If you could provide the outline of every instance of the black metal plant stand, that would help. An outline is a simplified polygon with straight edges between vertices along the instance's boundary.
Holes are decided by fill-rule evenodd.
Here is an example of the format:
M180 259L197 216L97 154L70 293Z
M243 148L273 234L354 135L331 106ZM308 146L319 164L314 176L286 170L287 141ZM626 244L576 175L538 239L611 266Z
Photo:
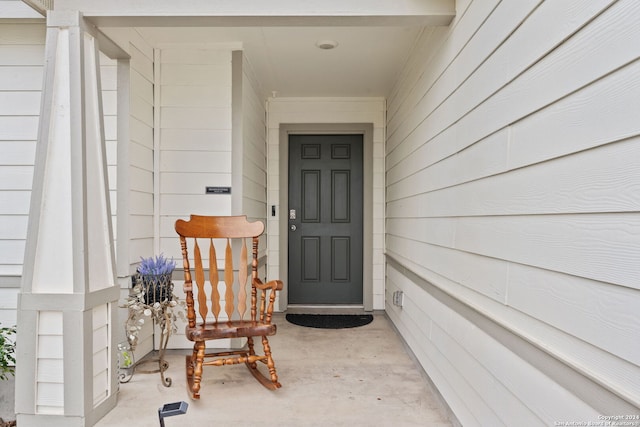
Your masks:
M151 357L146 357L136 362L133 352L129 349L120 349L120 354L127 352L125 367L120 361L119 372L119 383L128 383L136 372L147 374L154 373L160 373L162 384L166 387L170 387L172 383L171 378L165 376L165 371L168 369L169 365L165 358L166 349L172 328L172 316L167 310L173 300L173 285L170 281L155 285L151 285L138 275L135 282L145 288L145 301L141 304L143 309L149 309L158 314L152 316L154 325L159 327L161 332L159 349L157 351L157 356ZM157 362L157 368L139 369L145 365L152 364ZM154 309L155 304L160 304L160 309ZM156 289L155 286L162 286L162 290Z

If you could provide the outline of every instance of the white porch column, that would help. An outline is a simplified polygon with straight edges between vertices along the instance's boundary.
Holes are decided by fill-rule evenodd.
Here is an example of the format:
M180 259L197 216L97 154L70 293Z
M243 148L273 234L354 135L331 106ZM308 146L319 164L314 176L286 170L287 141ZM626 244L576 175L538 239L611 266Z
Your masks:
M47 24L45 75L24 268L18 307L18 328L19 332L16 380L16 413L19 426L91 426L115 405L117 383L115 340L111 321L115 320L119 289L116 285L112 232L106 166L98 50L96 38L79 12L54 12L49 13Z

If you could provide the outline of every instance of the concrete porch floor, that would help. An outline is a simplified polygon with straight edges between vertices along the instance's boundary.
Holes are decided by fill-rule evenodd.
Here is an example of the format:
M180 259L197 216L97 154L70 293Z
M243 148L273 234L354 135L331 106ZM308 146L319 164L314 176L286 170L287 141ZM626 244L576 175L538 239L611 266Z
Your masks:
M416 361L410 356L385 314L376 314L372 323L363 327L337 330L307 328L289 324L281 313L274 318L279 331L270 341L282 389L270 391L261 386L243 365L204 368L200 401L190 400L186 389L184 353L173 351L167 357L169 368L166 374L174 381L169 389L161 385L159 374L135 374L129 383L120 385L117 407L98 422L97 427L134 425L140 427L159 425L157 411L163 404L184 400L190 405L186 414L164 419L166 427L179 426L383 426L451 426L445 409L434 394Z

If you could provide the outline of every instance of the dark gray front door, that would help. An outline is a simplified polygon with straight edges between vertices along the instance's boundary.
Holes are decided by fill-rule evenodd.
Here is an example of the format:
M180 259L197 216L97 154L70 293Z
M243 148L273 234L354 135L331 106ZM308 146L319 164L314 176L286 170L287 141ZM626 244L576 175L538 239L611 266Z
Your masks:
M346 304L363 304L362 264L363 260L362 240L363 226L363 135L289 135L289 180L288 281L289 303L306 305L321 304L337 305Z

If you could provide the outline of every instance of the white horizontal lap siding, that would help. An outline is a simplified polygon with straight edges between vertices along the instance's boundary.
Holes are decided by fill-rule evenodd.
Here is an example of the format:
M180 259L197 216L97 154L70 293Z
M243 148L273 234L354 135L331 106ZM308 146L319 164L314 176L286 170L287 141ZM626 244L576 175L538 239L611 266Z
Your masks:
M21 1L17 0L2 0L0 3L0 18L31 19L37 20L38 19L42 19L42 15L33 8L30 7L26 4Z
M243 143L242 174L243 178L242 193L242 213L253 219L259 219L266 223L267 207L266 203L267 193L267 166L265 108L265 98L261 87L246 57L244 57L242 63L242 99Z
M557 384L554 379L534 369L509 349L482 331L475 325L412 283L392 266L388 271L389 292L400 288L405 292L405 303L402 309L389 305L387 311L414 349L419 360L425 367L431 378L438 381L441 392L448 391L447 401L456 403L460 410L459 419L466 425L515 425L509 420L522 419L517 425L546 425L545 418L572 419L574 407L580 408L580 417L597 417L597 413ZM545 389L529 407L521 404L519 395L512 393L512 388L517 388L520 395L533 394Z
M93 309L92 323L93 327L93 402L95 406L108 397L109 393L109 385L110 377L109 372L111 368L110 357L109 314L108 305L104 304Z
M570 366L633 404L640 405L640 386L627 378L640 376L640 347L633 342L640 332L639 292L640 266L640 174L640 126L636 116L640 108L640 4L633 1L573 1L563 2L472 2L459 5L458 15L450 28L424 31L389 100L386 158L386 252L409 270L538 345ZM441 312L436 299L425 309L425 291L395 270L387 278L387 299L394 289L405 291L405 307L400 310L389 302L387 310L436 383L463 425L523 425L548 424L565 419L593 421L587 406L597 406L597 399L566 383L549 386L549 379L532 383L526 378L545 375L478 330L471 327L456 313ZM417 310L431 314L429 323L420 320ZM421 348L419 334L426 336L430 347ZM510 367L519 364L522 375L514 376ZM486 406L469 405L479 396ZM560 407L553 400L568 402Z
M64 414L64 380L63 357L63 317L62 312L48 312L44 311L39 313L38 324L36 382L36 413L45 414Z
M44 54L45 24L17 24L0 23L0 276L21 276L28 218L40 107Z
M116 225L117 213L117 137L117 61L110 59L105 55L100 52L100 71L103 109L106 156L111 215L113 237L115 242L117 229Z
M262 221L265 225L265 233L260 240L258 257L267 253L267 220L272 211L267 207L267 137L266 110L266 96L258 78L255 74L249 59L242 53L242 118L242 205L239 214L247 215L249 219ZM276 257L268 259L268 265L277 264ZM267 277L266 271L259 271L259 277ZM280 303L280 293L276 297L276 308ZM234 67L238 66L234 61Z
M125 225L118 230L122 241L119 247L122 252L118 261L126 266L119 265L121 279L121 301L128 296L131 282L130 275L134 274L141 256L152 256L154 252L154 91L154 52L152 47L135 32L131 32L128 47L130 56L129 69L128 141L121 141L120 145L128 144L120 157L122 164L117 165L125 182L120 183L120 190L123 194L118 195L122 205L118 207L118 219ZM153 350L153 332L150 326L146 325L139 335L139 339L135 352L135 357L140 358ZM128 314L126 309L119 309L117 324L123 325ZM119 342L125 342L124 329L118 328L116 332ZM101 381L96 381L95 398L99 399L102 388ZM99 378L108 380L108 372L94 372ZM97 351L95 357L102 359L102 351Z
M18 290L17 288L0 288L0 327L9 327L17 324L17 315L16 310L17 306Z
M205 194L207 186L231 187L231 51L188 47L176 49L172 48L162 49L160 53L160 160L160 249L166 255L181 259L180 249L173 225L178 218L188 218L190 214L213 215L231 215L231 195Z
M153 182L154 170L154 118L154 79L153 70L154 66L153 49L143 40L139 38L133 38L130 44L130 88L129 147L128 182L127 187L129 192L128 203L128 220L129 256L130 272L134 273L141 256L152 256L154 249L154 186Z

